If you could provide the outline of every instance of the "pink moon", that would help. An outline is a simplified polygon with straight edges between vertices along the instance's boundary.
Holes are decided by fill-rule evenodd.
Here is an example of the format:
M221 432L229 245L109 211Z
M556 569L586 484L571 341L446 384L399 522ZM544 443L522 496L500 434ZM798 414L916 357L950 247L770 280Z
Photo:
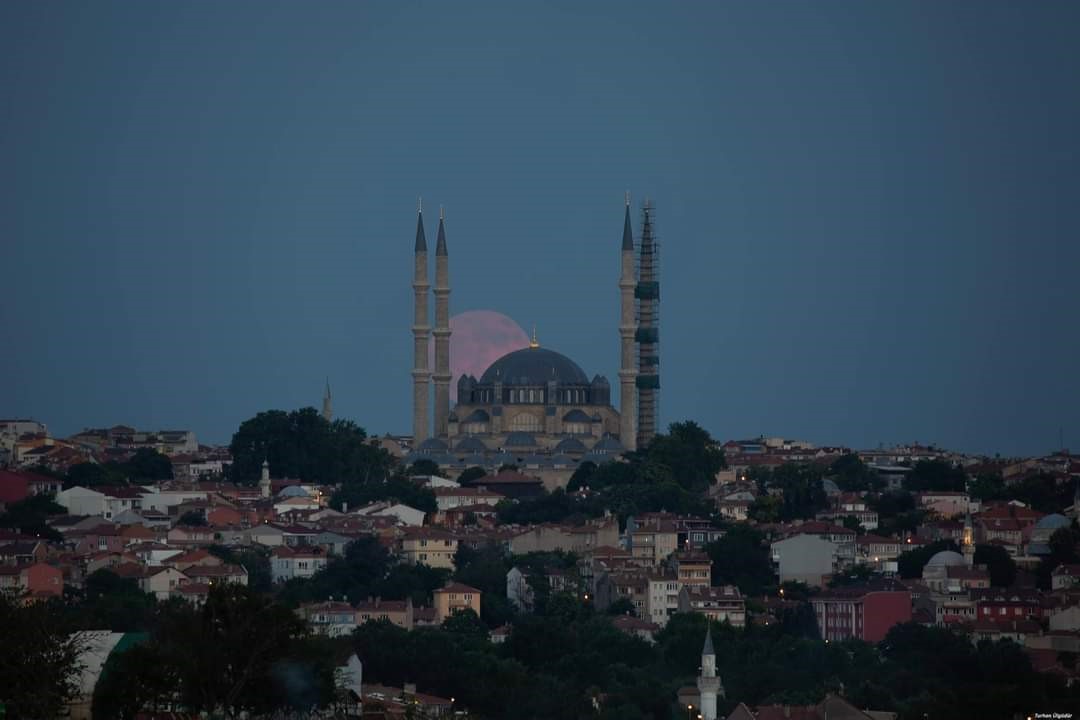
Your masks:
M529 346L529 335L513 319L501 313L490 310L471 310L450 317L450 359L452 378L450 388L452 402L456 402L457 381L462 375L468 374L478 378L497 359L510 352ZM434 348L433 341L429 344L429 367L434 368Z

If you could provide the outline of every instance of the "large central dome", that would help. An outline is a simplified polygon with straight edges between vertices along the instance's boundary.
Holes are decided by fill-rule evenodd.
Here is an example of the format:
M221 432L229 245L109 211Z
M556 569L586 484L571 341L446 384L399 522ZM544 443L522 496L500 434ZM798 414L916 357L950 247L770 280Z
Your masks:
M483 374L480 380L481 385L500 382L504 385L543 385L552 380L564 385L588 385L589 381L583 370L572 360L561 354L544 348L531 347L509 353L496 360Z

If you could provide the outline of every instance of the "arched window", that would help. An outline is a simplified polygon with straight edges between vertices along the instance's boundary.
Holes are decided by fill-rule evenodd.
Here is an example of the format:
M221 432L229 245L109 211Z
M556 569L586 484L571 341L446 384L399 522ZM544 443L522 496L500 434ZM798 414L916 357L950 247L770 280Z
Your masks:
M511 431L518 431L534 433L542 430L541 421L533 415L527 412L520 412L511 419L510 426Z

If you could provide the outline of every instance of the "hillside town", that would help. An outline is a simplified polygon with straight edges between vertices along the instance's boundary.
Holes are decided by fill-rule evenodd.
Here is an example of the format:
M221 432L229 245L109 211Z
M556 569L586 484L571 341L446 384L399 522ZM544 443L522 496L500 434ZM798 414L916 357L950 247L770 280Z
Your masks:
M911 631L945 633L972 648L1014 647L1066 708L1077 706L1080 644L1080 457L1065 450L1030 458L977 457L922 444L863 450L775 438L715 441L693 423L675 424L643 451L624 451L609 437L598 450L565 446L561 468L509 446L477 458L476 442L413 444L410 436L369 437L307 409L293 414L310 418L322 436L348 431L378 475L358 478L359 464L328 472L285 452L287 442L301 446L311 438L263 433L252 442L243 426L229 447L202 446L190 430L140 430L120 425L57 438L35 420L0 420L0 588L15 607L70 605L84 609L81 652L93 654L65 711L72 717L99 717L101 671L127 648L132 634L154 627L102 603L113 592L149 617L169 606L207 611L223 588L238 586L289 611L309 635L336 643L337 687L321 704L328 717L396 717L493 716L471 701L469 688L428 681L431 672L386 659L384 639L441 631L466 635L496 657L528 639L533 618L569 624L604 618L605 626L643 647L668 648L675 636L697 645L687 680L658 701L674 717L730 718L907 717L916 705L892 706L889 693L854 692L842 682L818 697L789 698L727 677L726 638L778 628L824 647L880 647ZM178 717L188 710L182 699L159 693L136 717ZM632 700L595 688L586 702L600 715Z

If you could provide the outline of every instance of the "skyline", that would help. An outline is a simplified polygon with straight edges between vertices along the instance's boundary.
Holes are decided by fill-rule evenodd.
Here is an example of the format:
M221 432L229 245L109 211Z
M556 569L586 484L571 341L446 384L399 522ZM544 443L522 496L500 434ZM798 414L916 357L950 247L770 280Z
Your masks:
M1070 4L876 7L728 4L710 8L544 5L512 9L482 2L461 6L328 3L306 8L239 2L227 6L102 3L92 7L11 5L0 8L0 77L12 100L0 119L0 225L9 301L0 304L0 323L11 340L0 360L0 415L36 417L62 436L90 426L187 427L206 441L227 443L239 423L262 410L317 406L329 376L336 416L354 419L371 434L409 432L412 251L417 197L446 210L452 316L474 309L503 312L549 347L615 382L618 363L618 269L624 191L633 192L636 236L644 197L654 200L662 269L660 423L694 419L720 440L767 434L863 448L918 441L975 453L1037 454L1080 445L1074 409L1080 390L1075 367L1080 177L1079 50L1071 38L1080 10Z

